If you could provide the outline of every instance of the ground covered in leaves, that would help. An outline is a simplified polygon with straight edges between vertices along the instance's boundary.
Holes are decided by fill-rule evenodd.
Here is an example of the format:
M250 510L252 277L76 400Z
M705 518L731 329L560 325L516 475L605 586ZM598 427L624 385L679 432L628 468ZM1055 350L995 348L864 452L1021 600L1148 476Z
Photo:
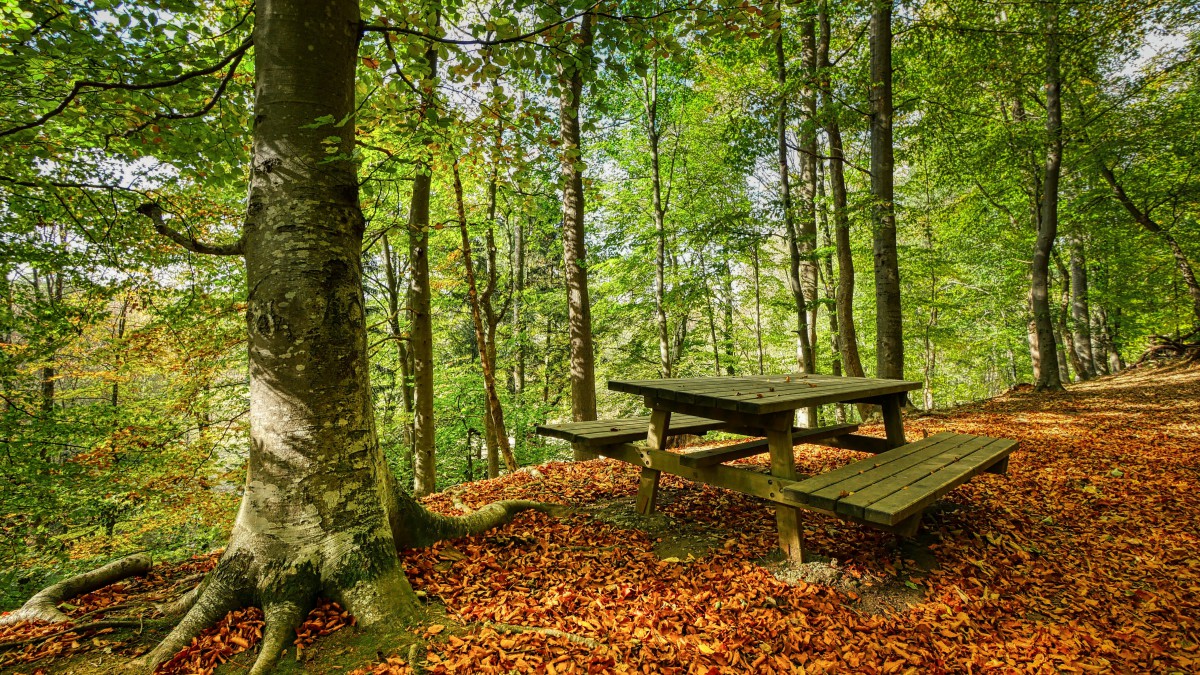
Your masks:
M1200 673L1200 368L1143 370L1072 387L1067 393L1044 395L1021 391L945 413L908 418L909 439L945 430L1020 439L1007 476L983 475L955 491L929 512L918 540L900 545L893 536L810 513L803 524L814 563L789 567L776 556L773 509L761 501L664 475L658 515L643 520L632 513L637 477L633 468L617 462L555 463L430 498L429 507L451 514L501 498L536 499L577 506L575 513L557 519L533 512L487 534L405 554L409 577L431 611L428 623L372 641L341 609L327 601L314 610L281 671L373 673L860 673L1061 672ZM153 625L155 610L142 608L143 626L118 610L185 589L216 558L208 556L78 598L67 609L80 625L109 621L123 625L62 632L58 627L19 625L0 628L0 668L7 672L108 672L123 659L145 650L164 629ZM261 613L252 609L233 614L173 660L161 672L240 672L248 668L261 626ZM860 457L852 452L800 445L798 465L806 475L825 471Z

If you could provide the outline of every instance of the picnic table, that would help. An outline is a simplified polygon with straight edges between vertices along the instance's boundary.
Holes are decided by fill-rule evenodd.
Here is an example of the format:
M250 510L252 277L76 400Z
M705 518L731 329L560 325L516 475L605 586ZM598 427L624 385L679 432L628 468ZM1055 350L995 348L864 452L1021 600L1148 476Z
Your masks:
M538 426L537 433L570 441L577 448L641 467L636 508L643 516L653 512L660 476L665 472L774 502L780 546L786 557L799 561L804 557L800 510L809 510L880 528L905 536L915 535L923 510L946 493L984 471L1004 473L1017 441L945 432L908 444L901 415L909 391L922 387L920 382L793 373L781 375L608 381L609 389L642 397L650 416ZM796 410L834 403L863 403L881 406L885 438L861 435L856 424L839 424L807 428L794 426ZM796 472L794 446L800 442L864 451L874 456L804 480ZM714 429L757 438L721 447L680 454L667 451L667 438L682 434L702 434ZM766 452L770 457L770 474L725 463Z

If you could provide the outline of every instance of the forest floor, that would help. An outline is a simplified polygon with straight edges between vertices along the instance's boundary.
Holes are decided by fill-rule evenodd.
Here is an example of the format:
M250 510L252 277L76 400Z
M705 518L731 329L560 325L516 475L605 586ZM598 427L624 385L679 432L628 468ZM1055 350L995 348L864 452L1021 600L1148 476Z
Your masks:
M427 605L429 620L419 628L363 632L335 606L322 604L302 630L302 649L289 651L280 671L330 673L898 673L1047 672L1200 673L1200 367L1145 369L1070 387L1066 393L1045 395L1022 390L946 412L905 419L910 439L944 430L1020 439L1006 476L983 475L956 490L929 512L919 538L902 544L889 534L809 513L804 521L806 543L817 562L787 565L776 555L775 518L766 502L664 475L658 516L639 518L632 511L638 476L631 466L616 462L556 463L430 497L428 505L447 514L502 498L536 499L572 505L576 512L558 519L531 512L490 533L405 553L409 577ZM0 671L102 673L148 648L164 629L146 624L75 632L16 647L10 643L61 629L26 625L0 628ZM176 672L244 672L251 662L262 614L244 609L210 631L166 670ZM215 553L75 599L66 610L87 622L105 615L101 608L178 593L215 562ZM848 451L800 445L798 467L806 475L828 470L857 457Z

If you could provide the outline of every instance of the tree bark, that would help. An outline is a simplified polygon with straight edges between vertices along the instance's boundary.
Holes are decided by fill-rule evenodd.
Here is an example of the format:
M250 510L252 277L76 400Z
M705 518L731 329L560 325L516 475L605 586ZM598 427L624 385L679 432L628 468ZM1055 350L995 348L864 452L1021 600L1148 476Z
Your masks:
M813 373L813 353L807 323L807 309L801 276L802 258L800 250L800 233L794 215L790 186L787 134L788 108L787 81L787 65L783 42L782 20L776 33L774 43L775 64L778 89L776 128L781 203L789 257L788 282L796 308L797 320L797 363L799 372Z
M464 269L468 287L468 302L471 312L484 380L486 400L486 412L490 425L489 432L494 435L493 441L498 449L508 471L513 473L518 467L510 448L503 413L503 409L498 397L495 372L494 352L488 342L476 279L461 179L457 162L455 162L452 169L457 210L460 227Z
M1076 381L1082 381L1088 379L1085 366L1079 358L1073 335L1070 330L1068 318L1071 314L1072 279L1070 271L1056 249L1053 253L1053 258L1057 269L1062 280L1062 289L1060 295L1059 309L1056 319L1060 375L1065 382L1071 381L1069 373L1074 370Z
M413 427L412 423L413 403L413 388L411 383L410 352L407 344L409 338L402 333L399 317L402 310L401 301L403 290L397 267L396 257L391 247L388 235L385 233L381 239L386 286L385 290L387 306L389 336L396 346L398 364L400 371L399 383L401 408L405 421L402 427L402 440L405 446L411 469L413 456Z
M513 391L520 408L526 385L526 349L523 318L525 282L525 264L526 266L524 222L517 220L513 228L513 237L514 261L512 273L514 286L513 297L513 312L512 317L514 350Z
M580 21L578 50L559 62L559 75L563 85L560 103L560 117L563 151L561 155L561 173L563 181L563 226L564 262L568 300L568 318L570 341L570 374L572 401L572 416L575 421L596 420L596 400L593 345L587 276L584 222L585 207L581 137L579 115L584 75L591 70L594 14L586 13ZM576 459L590 458L579 454Z
M1049 263L1058 228L1058 196L1062 154L1061 81L1057 7L1052 5L1047 8L1045 40L1046 136L1046 154L1037 234L1032 265L1030 299L1038 356L1039 370L1035 390L1062 390L1062 385L1058 362L1055 335L1049 300Z
M1081 368L1078 373L1082 380L1097 377L1096 366L1091 344L1089 296L1087 268L1082 238L1077 235L1072 239L1070 253L1070 269L1069 273L1071 293L1071 309L1073 328L1074 352Z
M903 378L904 363L900 285L894 204L894 175L892 76L892 35L891 30L892 0L873 0L870 24L871 181L874 219L873 244L876 293L876 344L877 376L883 378Z
M822 0L819 9L820 39L818 45L818 70L821 80L824 123L829 146L829 173L833 204L834 235L838 265L838 274L835 301L839 332L838 343L842 362L848 375L852 377L864 377L864 372L858 350L853 308L855 278L853 256L851 248L846 186L844 174L844 154L838 114L832 94L831 77L831 67L828 54L830 41L830 24L827 0Z
M819 268L814 256L817 240L816 209L817 183L817 131L818 127L816 82L817 74L816 40L814 14L805 11L800 23L801 53L800 63L802 78L800 95L802 118L798 133L800 181L799 190L798 248L801 256L801 284L805 297L807 315L806 323L811 354L811 370L805 372L815 372L818 347L817 334L817 317L819 306L817 300Z
M413 441L414 475L413 494L418 497L428 495L436 490L436 476L433 359L433 342L430 280L429 275L429 208L432 178L432 160L424 148L414 175L409 214L409 259L412 270L410 284L409 306L410 318L410 344L413 372ZM437 48L431 44L424 56L430 77L436 76L438 65ZM423 120L435 103L434 96L431 92L422 97L420 114Z
M760 263L760 258L759 254L760 244L756 238L753 245L752 254L752 261L754 281L755 313L755 332L757 348L758 375L765 374L764 363L764 351L762 333L761 294Z
M363 624L411 619L418 605L396 553L393 518L397 491L376 437L369 380L361 264L363 223L353 153L355 124L315 128L311 121L324 117L353 120L359 17L356 1L262 0L257 6L254 37L257 48L255 122L250 194L244 236L248 297L251 444L245 492L228 547L190 611L144 662L150 669L167 659L203 629L232 609L252 603L263 607L267 623L255 674L272 667L318 593L337 600Z

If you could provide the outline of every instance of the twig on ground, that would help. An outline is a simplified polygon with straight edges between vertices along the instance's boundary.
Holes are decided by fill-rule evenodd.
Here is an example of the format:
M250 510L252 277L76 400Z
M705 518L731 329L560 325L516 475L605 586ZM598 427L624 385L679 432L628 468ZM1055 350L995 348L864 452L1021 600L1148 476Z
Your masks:
M600 642L587 637L550 628L531 626L526 626L498 623L484 623L483 626L504 633L524 633L535 632L554 637L564 638L571 642L588 646L594 648L598 648L602 646Z

